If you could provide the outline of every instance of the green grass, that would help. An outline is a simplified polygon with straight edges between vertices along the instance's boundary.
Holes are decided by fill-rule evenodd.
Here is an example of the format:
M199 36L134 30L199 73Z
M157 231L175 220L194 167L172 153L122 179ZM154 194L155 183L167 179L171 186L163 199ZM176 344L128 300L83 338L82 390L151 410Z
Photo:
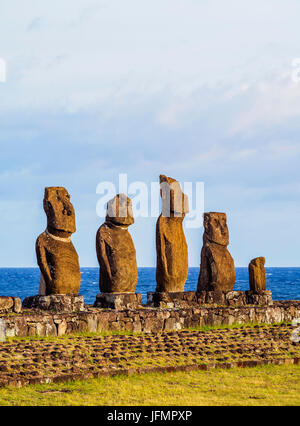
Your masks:
M300 405L300 366L268 366L252 368L237 368L229 370L220 370L183 372L126 376L106 377L84 381L75 381L61 384L33 385L18 389L10 387L0 389L0 405L29 405L33 406L46 405L129 405L133 406L146 405L240 405Z
M264 323L253 322L249 323L234 323L230 325L226 324L216 325L205 325L197 327L191 328L186 329L186 330L195 331L207 331L214 330L233 329L238 329L247 327L252 328L256 327L257 326L264 327L262 326L271 327L281 325L291 325L291 322L283 322L270 324Z

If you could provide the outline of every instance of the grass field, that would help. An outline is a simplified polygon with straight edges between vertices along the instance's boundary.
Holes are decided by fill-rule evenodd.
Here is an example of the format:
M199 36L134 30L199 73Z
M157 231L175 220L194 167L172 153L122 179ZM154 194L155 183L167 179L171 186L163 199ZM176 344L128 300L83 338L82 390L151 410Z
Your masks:
M236 368L228 370L194 371L186 373L181 372L160 374L156 373L150 374L127 376L106 377L84 381L77 381L60 384L33 385L18 389L9 387L0 389L0 405L33 405L37 406L46 405L128 405L132 406L155 405L250 405L300 405L300 366L291 365L283 366L268 366L249 368Z

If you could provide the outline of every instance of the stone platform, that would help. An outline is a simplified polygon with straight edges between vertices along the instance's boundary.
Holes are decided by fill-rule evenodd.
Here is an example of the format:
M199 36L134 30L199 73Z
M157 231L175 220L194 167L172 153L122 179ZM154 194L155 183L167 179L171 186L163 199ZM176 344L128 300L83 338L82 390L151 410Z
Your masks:
M187 307L208 305L229 306L235 307L251 305L270 306L273 304L271 291L254 292L252 291L239 291L221 292L207 291L195 292L189 291L191 292L176 292L172 293L160 292L151 292L147 293L147 305L152 307L165 308L182 308Z
M251 291L246 291L245 294L246 292L247 303L251 305L252 304L256 305L255 304L264 306L267 305L271 306L273 303L272 296L272 292L267 290L259 292Z
M36 309L44 311L52 311L65 313L78 312L85 310L84 300L82 295L62 295L58 294L56 295L50 295L46 296L42 295L38 295L25 298L23 302L23 308Z
M200 305L204 305L208 304L230 306L242 306L253 305L270 306L273 304L272 295L271 291L264 291L259 292L247 291L235 291L225 292L203 291L196 293L197 297L197 303Z
M94 304L94 307L109 309L123 310L126 309L137 309L142 307L142 295L138 293L101 293L96 296L96 300Z
M197 305L197 297L196 293L191 291L192 292L147 292L147 306L165 309L180 308L189 307Z
M20 313L22 310L22 306L21 299L17 298L19 297L14 297L0 296L0 313Z
M119 310L95 308L90 305L85 305L85 311L65 313L48 310L28 309L24 308L22 314L0 314L0 318L5 321L7 336L39 336L72 334L80 332L127 331L135 333L160 333L164 331L168 331L209 326L256 323L254 324L269 324L293 321L300 318L300 301L274 301L272 306L249 305L240 307L217 306L209 305L185 308L163 309L147 307L134 310Z

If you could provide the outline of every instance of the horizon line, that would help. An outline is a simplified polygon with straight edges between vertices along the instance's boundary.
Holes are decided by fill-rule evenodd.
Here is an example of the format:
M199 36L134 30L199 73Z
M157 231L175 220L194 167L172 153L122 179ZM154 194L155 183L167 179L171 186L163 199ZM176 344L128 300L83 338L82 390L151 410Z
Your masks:
M33 265L35 266L0 266L0 269L39 269L39 266ZM267 266L264 268L300 268L300 266ZM101 269L100 268L100 266L80 266L80 269L87 268ZM136 266L139 268L156 268L156 265L152 266ZM244 266L238 265L239 266L235 266L235 268L248 268L248 265ZM199 266L189 266L189 268L200 268L200 264Z

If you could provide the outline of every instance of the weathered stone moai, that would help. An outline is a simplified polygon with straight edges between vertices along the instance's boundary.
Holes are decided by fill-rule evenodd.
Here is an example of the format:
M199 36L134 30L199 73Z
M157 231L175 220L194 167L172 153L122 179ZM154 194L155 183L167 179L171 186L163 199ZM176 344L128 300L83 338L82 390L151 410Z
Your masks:
M162 203L162 212L158 219L156 227L156 244L157 258L156 279L157 283L156 292L183 292L188 273L188 249L185 236L183 229L183 221L185 216L188 211L188 198L182 191L179 182L171 178L160 174L160 180Z
M107 213L105 223L100 226L96 236L96 246L97 256L100 267L99 288L102 293L96 299L95 306L117 308L134 308L141 303L141 295L135 294L138 276L137 271L136 252L133 241L128 229L134 222L131 200L124 194L119 194L107 203Z
M248 304L271 305L273 304L272 296L272 292L266 289L266 282L265 257L259 257L252 260L251 261L248 268L249 274L249 278L250 290L245 292L246 294Z
M266 277L265 262L265 258L263 257L259 257L252 260L251 261L248 268L249 273L249 277L250 291L257 292L261 292L266 290Z
M78 255L71 241L71 236L76 230L74 208L70 200L70 196L67 190L62 187L46 187L45 191L43 204L47 219L47 226L46 231L39 236L36 242L36 249L37 261L41 272L40 295L77 295L79 291L81 278Z
M203 247L201 253L201 263L197 292L204 291L225 292L232 291L235 283L235 274L234 261L227 248L229 241L229 233L227 225L226 213L209 212L211 213L204 213L204 224Z

